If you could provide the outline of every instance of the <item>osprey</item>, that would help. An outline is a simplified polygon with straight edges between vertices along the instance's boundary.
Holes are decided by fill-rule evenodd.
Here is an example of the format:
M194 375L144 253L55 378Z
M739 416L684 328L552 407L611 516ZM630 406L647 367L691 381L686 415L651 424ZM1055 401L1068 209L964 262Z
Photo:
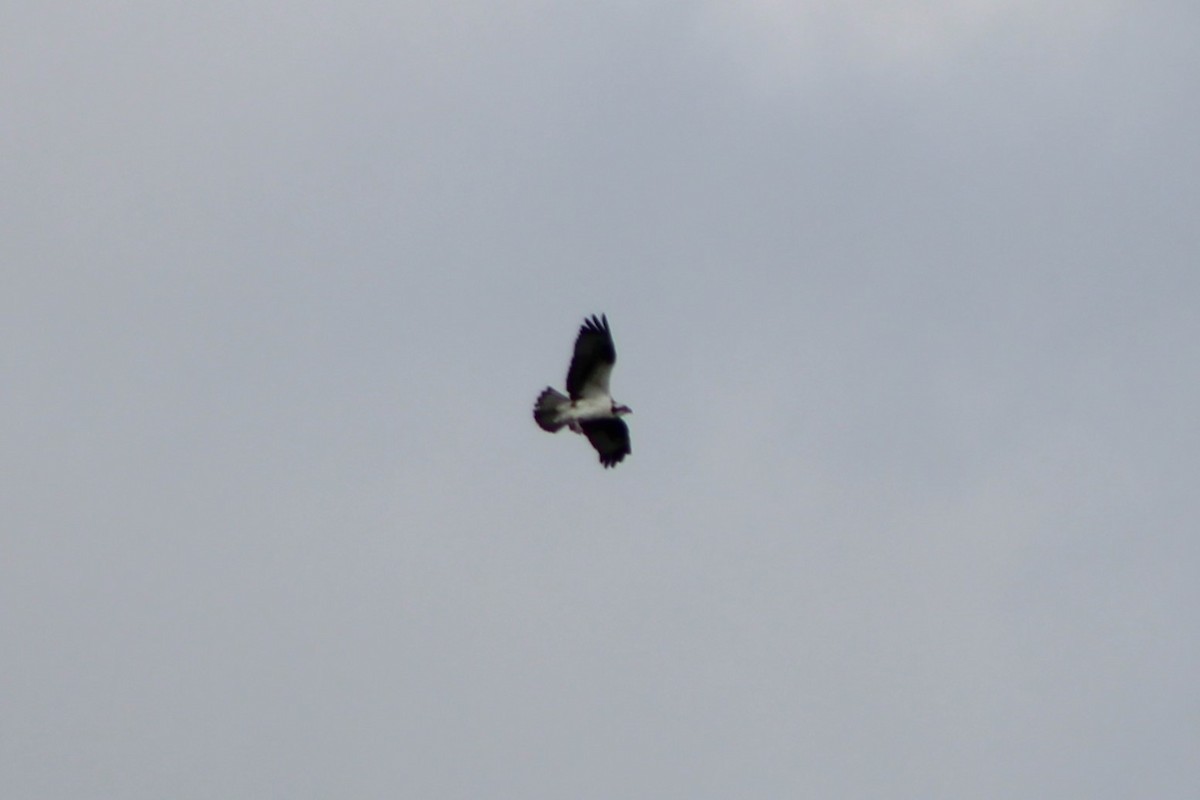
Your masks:
M629 407L617 404L609 394L609 378L616 359L615 349L606 315L594 316L585 320L578 333L566 380L568 397L548 386L537 398L533 413L536 423L545 431L556 432L565 426L577 433L584 434L599 454L599 459L605 468L613 467L631 452L629 432L626 423L619 417L632 412Z

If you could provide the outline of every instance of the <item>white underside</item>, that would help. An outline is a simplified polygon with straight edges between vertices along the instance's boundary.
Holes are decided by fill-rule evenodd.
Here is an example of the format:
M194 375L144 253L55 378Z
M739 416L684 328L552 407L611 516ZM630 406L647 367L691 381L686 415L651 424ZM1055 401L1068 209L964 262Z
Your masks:
M610 397L584 397L563 406L558 416L559 420L565 422L575 433L582 433L579 423L584 420L614 417L612 410L613 403Z

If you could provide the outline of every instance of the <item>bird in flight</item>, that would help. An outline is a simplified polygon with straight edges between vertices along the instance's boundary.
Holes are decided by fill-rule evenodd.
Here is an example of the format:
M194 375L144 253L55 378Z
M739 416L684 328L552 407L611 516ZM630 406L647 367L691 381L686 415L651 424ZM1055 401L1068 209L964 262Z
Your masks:
M554 433L564 427L586 436L599 455L599 459L605 468L613 467L631 452L629 429L620 416L631 413L631 409L614 401L609 392L609 378L616 359L616 353L606 315L594 316L584 320L577 337L566 380L567 396L548 386L537 398L533 414L535 421L543 430Z

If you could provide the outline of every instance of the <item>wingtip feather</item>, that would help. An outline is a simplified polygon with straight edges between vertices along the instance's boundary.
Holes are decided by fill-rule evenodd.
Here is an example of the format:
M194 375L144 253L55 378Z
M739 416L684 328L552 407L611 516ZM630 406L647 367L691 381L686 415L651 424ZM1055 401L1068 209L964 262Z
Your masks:
M581 332L591 332L610 333L610 329L606 314L602 314L598 316L594 314L589 317L585 317L583 325L581 327Z

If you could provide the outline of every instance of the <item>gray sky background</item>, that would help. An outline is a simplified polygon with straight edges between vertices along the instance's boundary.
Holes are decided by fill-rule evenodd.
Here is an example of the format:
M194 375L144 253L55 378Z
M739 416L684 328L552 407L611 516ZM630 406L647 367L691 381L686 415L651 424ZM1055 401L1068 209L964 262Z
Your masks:
M6 798L406 797L411 798L1194 798L1200 782L1200 423L1200 233L1200 5L1116 0L901 2L237 2L11 3L0 31L0 234L3 388L0 392L0 793ZM528 413L539 389L562 382L577 325L607 311L620 352L613 393L632 407L633 456L608 472L581 438L539 432Z

